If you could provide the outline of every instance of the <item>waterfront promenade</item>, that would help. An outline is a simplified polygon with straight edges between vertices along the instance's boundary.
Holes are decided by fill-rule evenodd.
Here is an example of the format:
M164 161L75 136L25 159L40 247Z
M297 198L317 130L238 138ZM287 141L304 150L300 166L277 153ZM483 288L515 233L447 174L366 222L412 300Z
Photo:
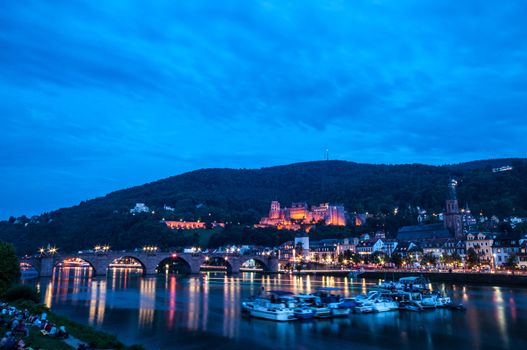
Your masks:
M455 271L440 270L432 271L413 269L382 269L362 270L336 269L318 269L314 270L305 270L290 272L295 275L318 275L347 276L351 274L351 276L370 279L395 280L404 277L422 275L426 277L432 282L444 282L460 284L467 283L474 284L497 285L510 286L527 287L527 273L523 271L505 272L493 272Z

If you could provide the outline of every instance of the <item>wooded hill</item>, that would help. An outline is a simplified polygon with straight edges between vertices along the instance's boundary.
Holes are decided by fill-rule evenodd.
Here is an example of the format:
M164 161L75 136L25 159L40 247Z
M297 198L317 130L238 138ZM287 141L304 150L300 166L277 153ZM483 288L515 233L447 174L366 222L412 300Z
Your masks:
M399 208L396 225L410 223L415 220L414 210L417 205L431 212L443 211L449 178L458 180L458 196L461 207L468 203L473 213L503 217L514 215L527 217L527 159L494 159L452 165L434 166L417 164L399 165L384 165L362 164L344 161L319 161L256 169L205 169L193 171L154 182L114 192L102 197L82 202L78 205L43 214L34 219L22 218L0 222L0 239L14 243L20 252L34 252L37 247L52 243L67 251L90 248L95 244L108 244L120 249L137 247L149 243L164 246L187 245L197 241L197 237L193 233L179 234L159 224L160 219L175 219L231 222L251 225L267 214L271 200L279 200L283 206L289 206L291 202L306 201L309 205L327 202L343 204L348 212L393 214L393 208ZM138 202L144 203L156 213L131 215L129 211ZM492 168L512 164L512 171L493 172ZM161 210L165 204L174 208L174 212Z

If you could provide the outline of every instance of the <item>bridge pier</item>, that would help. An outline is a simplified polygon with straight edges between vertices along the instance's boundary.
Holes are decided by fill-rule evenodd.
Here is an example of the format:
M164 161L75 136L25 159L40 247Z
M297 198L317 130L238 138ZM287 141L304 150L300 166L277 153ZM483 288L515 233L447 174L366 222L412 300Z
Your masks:
M40 263L40 268L36 268L39 270L39 276L42 277L52 277L55 264L55 261L53 257L42 257L38 259Z
M268 258L268 272L271 273L278 273L279 271L279 262L278 258L273 256Z

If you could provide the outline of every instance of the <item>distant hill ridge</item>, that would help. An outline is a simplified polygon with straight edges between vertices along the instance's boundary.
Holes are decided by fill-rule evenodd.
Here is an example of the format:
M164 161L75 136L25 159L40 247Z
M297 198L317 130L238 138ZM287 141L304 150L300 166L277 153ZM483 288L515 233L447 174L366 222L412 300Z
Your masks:
M0 239L11 240L15 238L30 247L54 241L73 248L90 246L94 243L103 243L140 237L148 237L161 218L172 219L196 219L248 223L253 223L267 213L271 200L278 200L287 207L291 202L304 201L313 204L325 202L342 203L349 212L390 213L396 206L402 215L408 215L410 221L413 214L407 208L418 206L437 213L443 209L449 178L454 177L459 181L458 196L461 207L468 203L474 213L527 216L527 159L523 158L482 160L464 163L438 166L418 164L391 165L381 164L364 164L338 160L307 162L254 169L230 169L222 168L197 170L138 186L113 192L103 197L85 201L73 207L60 209L40 216L38 220L27 225L17 225L5 221L0 223ZM132 217L128 211L138 202L144 203L156 212L147 219L139 215ZM493 173L492 168L512 164L513 171ZM165 204L174 208L174 212L160 211Z

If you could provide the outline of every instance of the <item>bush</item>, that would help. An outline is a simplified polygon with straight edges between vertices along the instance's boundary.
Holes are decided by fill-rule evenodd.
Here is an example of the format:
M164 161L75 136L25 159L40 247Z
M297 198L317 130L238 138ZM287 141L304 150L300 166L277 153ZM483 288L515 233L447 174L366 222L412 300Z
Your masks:
M35 303L34 301L28 300L18 300L14 302L11 304L17 308L17 309L22 310L27 309L30 313L31 314L35 315L39 315L45 312L49 314L49 309L46 305L42 304Z
M40 303L40 295L38 291L33 287L26 285L15 285L7 290L3 298L8 302L12 302L22 300L32 301L35 303Z
M0 240L0 296L14 284L20 276L19 262L13 246Z

